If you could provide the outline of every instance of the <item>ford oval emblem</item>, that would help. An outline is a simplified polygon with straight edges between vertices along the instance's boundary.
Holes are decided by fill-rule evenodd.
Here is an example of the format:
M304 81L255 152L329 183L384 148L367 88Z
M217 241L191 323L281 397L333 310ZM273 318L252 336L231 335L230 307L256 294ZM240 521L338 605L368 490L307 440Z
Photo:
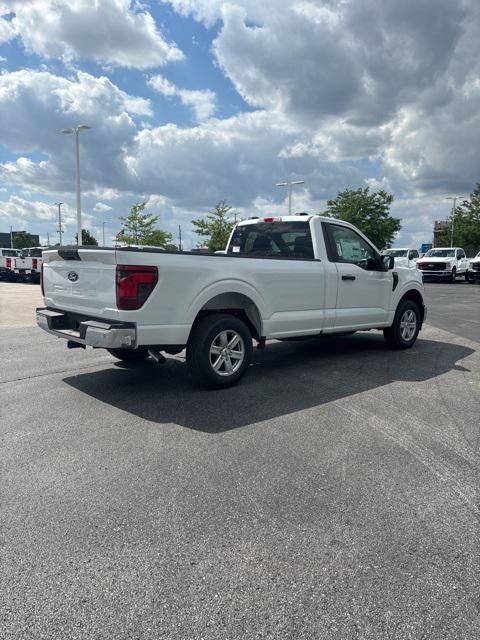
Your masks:
M67 276L69 280L69 281L74 282L78 281L79 277L78 273L74 271L70 271Z

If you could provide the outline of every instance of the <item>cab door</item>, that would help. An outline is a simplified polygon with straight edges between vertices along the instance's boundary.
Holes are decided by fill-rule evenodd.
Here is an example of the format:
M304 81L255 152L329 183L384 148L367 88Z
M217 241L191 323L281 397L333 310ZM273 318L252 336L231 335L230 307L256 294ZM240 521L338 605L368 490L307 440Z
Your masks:
M378 251L363 237L350 227L335 223L324 223L329 261L335 264L337 272L337 289L336 310L334 328L338 329L367 328L388 324L393 284L393 276L392 271L384 271Z
M469 265L469 261L466 257L466 255L463 249L458 249L457 252L457 273L463 273L467 270Z

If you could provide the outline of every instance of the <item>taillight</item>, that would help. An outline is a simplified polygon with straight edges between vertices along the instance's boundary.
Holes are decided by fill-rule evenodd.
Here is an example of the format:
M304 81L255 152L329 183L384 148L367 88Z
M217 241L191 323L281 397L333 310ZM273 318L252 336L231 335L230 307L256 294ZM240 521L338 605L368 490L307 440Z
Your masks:
M42 296L44 296L44 263L41 264L40 276L40 280L41 290Z
M133 265L117 265L116 270L116 292L117 308L121 310L136 310L142 307L155 287L158 280L158 272L157 267L153 266Z
M7 269L11 269L12 261L12 259L7 257L6 260L6 267Z
M38 259L36 258L32 258L32 269L36 270L38 265Z

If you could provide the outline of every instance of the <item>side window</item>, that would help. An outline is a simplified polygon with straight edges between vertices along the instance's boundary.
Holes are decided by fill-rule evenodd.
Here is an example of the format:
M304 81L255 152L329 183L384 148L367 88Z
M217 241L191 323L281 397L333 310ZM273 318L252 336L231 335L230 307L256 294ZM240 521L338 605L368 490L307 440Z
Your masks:
M408 255L408 259L411 260L414 258L414 253L413 251L409 251Z
M330 246L329 257L330 261L344 263L349 263L354 264L364 269L375 269L377 266L378 255L372 246L368 243L352 229L338 225L332 224L325 224L329 236Z
M458 251L457 257L460 258L458 259L465 258L465 254L463 250L461 249L459 250Z
M418 250L413 250L413 259L417 259L419 258L419 254Z

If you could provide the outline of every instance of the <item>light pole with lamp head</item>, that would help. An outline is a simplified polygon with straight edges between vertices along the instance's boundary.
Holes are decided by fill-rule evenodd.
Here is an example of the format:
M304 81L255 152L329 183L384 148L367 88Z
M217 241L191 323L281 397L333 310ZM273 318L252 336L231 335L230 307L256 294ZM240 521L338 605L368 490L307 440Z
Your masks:
M451 235L451 246L453 247L454 234L454 230L456 211L456 201L464 196L452 196L454 197L448 196L450 197L446 197L446 200L449 200L453 201L452 214Z
M82 232L81 209L80 180L80 161L79 138L80 131L86 130L91 128L90 126L83 124L76 127L63 129L61 133L71 134L75 134L76 165L76 193L77 215L77 245L81 247L82 241Z
M62 227L61 210L61 206L64 204L61 202L57 202L53 205L58 207L58 229L57 231L59 235L59 243L61 247L62 245L62 237L63 231Z
M283 186L287 186L289 190L288 195L288 212L289 216L292 215L292 188L295 184L296 185L304 184L305 181L301 180L299 181L293 181L278 183L275 185L278 187Z

